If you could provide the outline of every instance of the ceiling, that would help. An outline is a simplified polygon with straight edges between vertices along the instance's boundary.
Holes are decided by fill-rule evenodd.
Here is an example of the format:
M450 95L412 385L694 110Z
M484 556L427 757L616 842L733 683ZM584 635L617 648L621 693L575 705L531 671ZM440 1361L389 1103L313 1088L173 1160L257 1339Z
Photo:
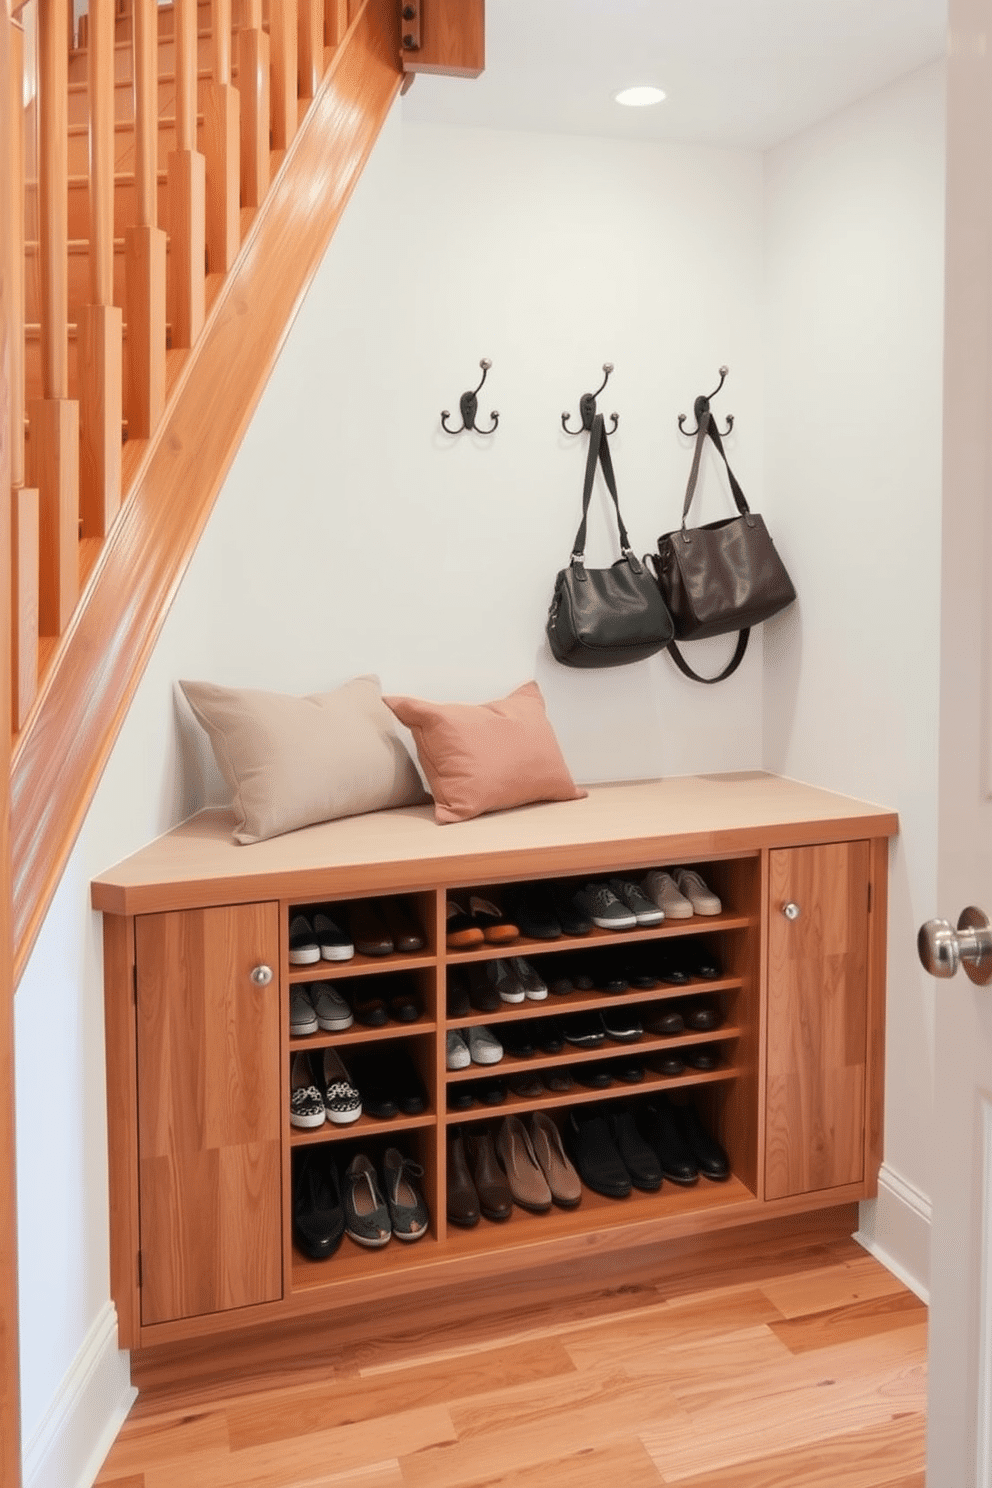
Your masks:
M766 149L946 52L947 0L486 0L487 70L476 80L421 75L403 101L404 117L412 121ZM612 101L619 88L651 82L665 90L667 101L653 108L624 109Z

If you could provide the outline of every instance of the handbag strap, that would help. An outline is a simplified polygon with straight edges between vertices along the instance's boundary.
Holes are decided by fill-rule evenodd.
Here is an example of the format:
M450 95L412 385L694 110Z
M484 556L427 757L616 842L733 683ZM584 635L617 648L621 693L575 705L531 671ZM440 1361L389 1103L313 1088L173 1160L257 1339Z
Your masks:
M601 465L606 484L615 508L621 552L634 573L641 573L641 566L631 550L627 531L620 512L616 484L603 415L598 412L594 417L591 428L582 498L582 516L573 546L571 561L580 577L584 577L584 556L588 514L597 463Z
M712 418L710 411L706 409L700 413L693 459L687 486L682 515L682 529L684 537L687 516L696 488L703 446L707 437L713 442L725 465L732 493L739 512L742 516L750 517L750 509L739 483L731 470L720 435Z
M707 678L699 675L686 663L674 640L669 643L668 650L679 669L692 680L709 685L724 680L735 672L743 660L747 647L751 628L745 628L738 633L737 645L729 663L717 676Z

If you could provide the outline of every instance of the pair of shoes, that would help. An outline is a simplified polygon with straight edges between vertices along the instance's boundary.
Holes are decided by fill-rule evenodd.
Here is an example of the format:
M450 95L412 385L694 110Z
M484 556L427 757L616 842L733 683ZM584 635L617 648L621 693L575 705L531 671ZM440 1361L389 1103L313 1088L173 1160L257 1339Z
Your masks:
M312 920L302 913L292 916L289 927L289 962L293 965L313 964L323 959L330 961L344 961L354 957L355 949L348 934L322 910L313 914Z
M298 1246L310 1259L325 1260L335 1253L345 1232L345 1220L338 1169L328 1144L298 1151L294 1156L292 1213L294 1234Z
M637 1128L632 1108L625 1104L610 1106L608 1113L594 1108L571 1113L565 1130L566 1145L583 1181L596 1192L608 1197L622 1198L628 1196L634 1186L644 1192L655 1192L661 1187L663 1176L661 1163L653 1150L644 1140Z
M596 927L616 931L636 929L638 922L635 913L626 906L606 882L589 882L576 896L576 902Z
M685 1031L702 1032L712 1031L722 1026L724 1015L715 999L694 997L670 1001L647 1015L646 1026L649 1031L665 1037L681 1034Z
M426 1088L409 1050L389 1044L353 1052L349 1057L351 1078L359 1093L364 1113L381 1120L390 1120L400 1115L421 1115L427 1106Z
M730 1166L727 1154L720 1144L705 1128L694 1106L690 1104L676 1104L663 1097L645 1108L645 1136L659 1159L665 1176L685 1187L694 1184L701 1173L712 1181L724 1181L730 1177Z
M377 958L397 953L412 954L423 949L426 943L423 932L408 904L400 898L386 898L356 901L349 910L349 921L355 949L363 955Z
M507 896L514 919L523 935L536 940L554 940L566 936L580 936L590 933L592 922L579 903L574 892L565 885L537 883L509 890Z
M492 1221L499 1222L509 1219L512 1212L512 1197L506 1177L498 1163L492 1136L484 1127L466 1136L458 1127L449 1130L447 1149L447 1216L452 1223L467 1228L477 1224L481 1214Z
M520 930L510 917L506 916L494 902L481 896L470 895L467 910L457 900L449 899L446 904L446 939L448 947L455 949L469 949L486 943L496 945L507 944L519 938Z
M654 869L646 875L642 885L644 892L662 910L667 919L689 918L696 914L705 916L720 914L722 907L720 899L711 891L698 871L686 868L676 868L672 870Z
M332 1048L325 1048L320 1060L319 1073L315 1072L311 1059L306 1053L299 1052L294 1055L291 1071L290 1122L297 1128L312 1129L320 1126L326 1120L338 1125L351 1124L362 1115L362 1100L337 1054Z
M505 1117L497 1137L497 1150L515 1203L531 1212L544 1213L554 1204L567 1209L575 1208L581 1200L581 1184L575 1168L566 1155L558 1128L545 1112L532 1112L528 1127L517 1117Z
M340 1031L352 1025L354 1018L351 1008L331 982L319 981L306 984L292 984L290 990L290 1033L294 1038L315 1033L320 1029L327 1031Z
M496 1064L502 1060L504 1052L503 1046L490 1029L482 1025L473 1025L461 1030L449 1030L446 1037L446 1067L450 1070L464 1069L471 1063L486 1065Z
M401 1241L415 1241L426 1233L429 1217L425 1201L414 1180L423 1177L423 1168L394 1148L387 1148L383 1158L383 1184L381 1188L375 1167L364 1153L357 1153L346 1169L344 1195L345 1230L351 1238L366 1248L382 1248L394 1234Z
M547 1000L548 987L530 962L523 957L512 957L505 961L499 960L489 963L490 978L502 1001L517 1005L525 1000L538 1001Z
M417 1022L422 1013L423 1008L412 976L406 972L381 977L348 979L342 984L346 991L355 1020L366 1027L385 1027L391 1020L402 1023Z

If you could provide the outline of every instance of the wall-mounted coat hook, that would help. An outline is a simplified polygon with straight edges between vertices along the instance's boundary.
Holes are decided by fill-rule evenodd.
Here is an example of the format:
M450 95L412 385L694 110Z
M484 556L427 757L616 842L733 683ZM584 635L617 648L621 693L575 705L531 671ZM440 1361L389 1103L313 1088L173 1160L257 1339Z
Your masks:
M483 373L481 381L474 390L468 390L462 394L459 403L460 410L463 421L462 427L457 430L448 427L447 420L451 415L448 409L443 410L441 414L441 423L446 432L453 435L469 430L485 435L492 434L498 426L499 414L497 410L491 410L492 427L486 430L477 427L476 420L478 409L478 394L482 387L492 363L490 359L482 358L479 365Z
M685 425L687 416L683 414L678 416L678 424L680 431L690 437L694 437L698 433L700 421L703 414L710 411L710 400L716 396L722 388L729 371L728 366L724 365L719 368L719 382L716 388L708 395L701 395L694 400L694 414L697 426L694 430L686 430ZM728 435L733 427L735 417L731 414L727 414L727 427L724 431L716 430L722 435Z
M580 430L573 431L567 426L571 415L567 410L562 413L561 418L563 430L570 435L577 436L582 432L591 430L593 421L597 411L596 399L603 390L614 368L614 364L603 363L604 379L595 393L586 393L581 396L579 404L581 423ZM618 414L614 412L608 416L612 421L608 433L615 432L618 422Z

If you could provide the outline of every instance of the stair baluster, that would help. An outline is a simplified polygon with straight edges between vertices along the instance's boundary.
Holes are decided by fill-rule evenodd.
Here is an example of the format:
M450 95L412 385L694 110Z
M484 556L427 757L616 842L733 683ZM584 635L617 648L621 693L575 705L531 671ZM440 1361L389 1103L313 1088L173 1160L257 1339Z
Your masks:
M68 0L38 0L38 80L40 244L42 397L29 406L28 484L38 488L40 511L40 561L39 626L43 637L58 637L66 629L78 597L79 445L79 404L68 397L68 58L66 44L69 22Z
M157 225L158 164L157 159L158 110L157 41L157 9L155 0L133 0L132 71L134 101L136 225L126 231L126 283L127 359L126 400L129 439L150 437L161 419L165 402L166 331L166 232Z
M285 150L292 141L298 125L298 26L302 18L298 14L298 0L283 0L270 6L271 102L272 145L275 150ZM310 0L300 0L305 7Z
M240 103L238 91L231 83L231 0L212 0L212 79L202 87L207 200L206 239L207 265L210 273L228 273L240 246Z
M169 269L170 314L173 347L193 348L203 327L205 315L206 199L205 158L196 148L197 80L197 0L174 0L176 148L168 157L168 189L170 246Z
M80 421L80 502L83 537L104 538L116 514L121 501L121 469L123 310L114 303L114 64L115 23L114 0L89 0L88 54L90 191L90 303L79 311L78 346Z
M25 411L25 241L24 114L22 83L25 65L23 28L18 20L10 26L10 73L17 83L9 92L11 169L9 177L10 267L10 395L11 537L11 638L12 728L20 729L36 694L38 669L39 508L37 488L25 487L24 415Z
M239 33L239 86L241 115L241 207L257 208L264 197L269 185L270 117L270 38L262 29L261 0L243 0L242 28Z

